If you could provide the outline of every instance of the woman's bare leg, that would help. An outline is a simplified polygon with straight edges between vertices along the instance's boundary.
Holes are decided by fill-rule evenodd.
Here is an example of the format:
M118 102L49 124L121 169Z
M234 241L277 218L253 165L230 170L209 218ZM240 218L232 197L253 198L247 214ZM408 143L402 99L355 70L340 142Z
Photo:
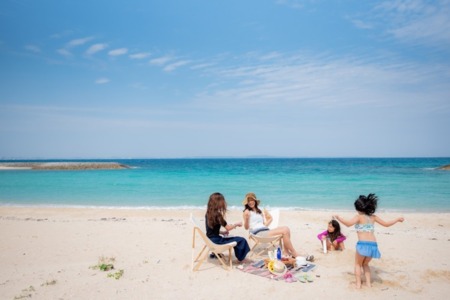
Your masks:
M267 236L271 236L282 235L283 242L285 254L291 255L292 256L297 257L298 255L297 251L294 248L291 241L290 236L290 229L286 226L281 226L283 227L278 227L269 231Z

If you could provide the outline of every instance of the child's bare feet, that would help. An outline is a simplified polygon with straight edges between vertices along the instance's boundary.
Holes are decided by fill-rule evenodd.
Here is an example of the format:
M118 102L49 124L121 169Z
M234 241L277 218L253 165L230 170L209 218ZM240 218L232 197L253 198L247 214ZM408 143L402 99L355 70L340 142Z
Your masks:
M360 277L356 277L356 289L361 289L362 285L362 282Z

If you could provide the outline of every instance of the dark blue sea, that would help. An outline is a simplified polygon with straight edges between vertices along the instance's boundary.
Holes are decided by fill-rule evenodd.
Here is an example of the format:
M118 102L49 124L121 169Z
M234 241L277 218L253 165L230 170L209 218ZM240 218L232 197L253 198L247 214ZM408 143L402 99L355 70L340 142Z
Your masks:
M246 192L255 192L265 207L302 210L353 210L353 202L361 194L376 193L379 197L379 209L389 211L450 212L450 171L438 170L440 166L450 164L450 158L272 158L258 159L138 159L94 160L106 162L114 161L128 165L131 169L111 170L43 171L35 170L0 170L0 205L27 206L82 207L120 207L145 209L162 208L204 208L211 193L216 192L223 193L231 209L241 209L241 202ZM55 163L59 160L47 160Z

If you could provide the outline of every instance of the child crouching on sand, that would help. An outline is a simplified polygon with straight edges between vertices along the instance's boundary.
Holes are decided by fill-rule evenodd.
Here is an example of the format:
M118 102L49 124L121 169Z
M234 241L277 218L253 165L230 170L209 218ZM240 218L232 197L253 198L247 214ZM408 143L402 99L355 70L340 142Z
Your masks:
M362 195L355 201L354 205L357 213L353 218L348 220L336 215L333 217L348 227L354 225L358 236L358 241L356 245L355 260L355 269L356 287L361 289L361 274L363 269L367 286L371 288L371 275L369 263L373 258L379 258L381 257L374 233L374 223L377 223L385 227L389 227L399 222L403 222L405 218L401 217L388 221L385 221L374 214L377 208L378 197L374 194L370 194L367 196Z
M318 238L321 242L322 243L326 240L327 249L328 251L337 250L344 250L345 248L344 242L346 238L341 232L340 223L333 219L328 223L328 227L326 231L324 231L317 236Z

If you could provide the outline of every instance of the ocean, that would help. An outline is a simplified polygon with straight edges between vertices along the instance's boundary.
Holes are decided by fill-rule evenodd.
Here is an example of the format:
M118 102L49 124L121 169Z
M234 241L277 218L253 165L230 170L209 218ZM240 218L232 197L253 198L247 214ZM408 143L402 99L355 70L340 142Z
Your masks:
M264 207L298 210L353 210L354 200L361 194L376 193L379 198L378 209L382 211L429 212L450 212L450 171L436 169L450 163L450 158L270 158L218 159L135 159L91 160L97 162L116 162L128 165L131 169L111 170L78 170L74 171L24 170L0 170L0 206L98 207L152 209L156 208L178 209L205 208L210 194L217 191L223 193L230 209L242 209L241 203L246 192L255 192ZM54 163L62 160L47 160ZM81 160L63 160L77 162Z

